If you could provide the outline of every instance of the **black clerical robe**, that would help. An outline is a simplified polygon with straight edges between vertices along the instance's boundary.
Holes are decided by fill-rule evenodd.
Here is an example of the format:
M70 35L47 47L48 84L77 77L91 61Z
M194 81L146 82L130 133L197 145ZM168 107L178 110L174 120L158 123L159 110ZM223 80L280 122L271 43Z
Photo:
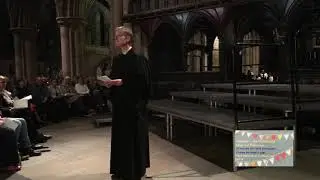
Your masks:
M123 84L120 86L115 86L111 87L111 97L113 114L112 127L111 152L110 169L110 173L130 180L139 179L146 174L146 168L150 166L149 151L148 125L146 117L146 106L150 96L151 88L150 69L148 61L145 57L135 54L132 49L125 55L122 54L114 58L111 75L110 75L112 79L122 79Z

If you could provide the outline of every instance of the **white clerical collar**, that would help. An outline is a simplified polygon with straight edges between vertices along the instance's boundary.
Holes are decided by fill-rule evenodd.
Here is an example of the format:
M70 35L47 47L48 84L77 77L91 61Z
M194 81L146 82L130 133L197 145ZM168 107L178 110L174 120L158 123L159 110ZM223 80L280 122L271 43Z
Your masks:
M132 46L130 46L126 51L122 51L122 54L125 55L132 49Z

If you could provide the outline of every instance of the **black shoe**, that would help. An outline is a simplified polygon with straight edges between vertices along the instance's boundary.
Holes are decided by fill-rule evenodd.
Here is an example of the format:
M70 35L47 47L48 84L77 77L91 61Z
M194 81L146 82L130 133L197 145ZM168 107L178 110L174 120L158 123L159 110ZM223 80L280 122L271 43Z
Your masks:
M35 144L41 143L45 143L46 142L53 137L51 135L47 135L41 134L35 139Z
M48 149L49 147L41 145L42 144L34 144L33 146L32 144L32 149L37 150L44 149Z
M42 134L43 138L48 139L46 140L52 139L52 135L47 135L43 134L43 136Z
M34 157L35 156L40 156L41 154L42 153L31 148L26 148L28 149L24 149L20 150L20 153L21 157L26 156Z
M36 150L31 149L29 152L29 156L32 157L37 156L41 156L42 153Z

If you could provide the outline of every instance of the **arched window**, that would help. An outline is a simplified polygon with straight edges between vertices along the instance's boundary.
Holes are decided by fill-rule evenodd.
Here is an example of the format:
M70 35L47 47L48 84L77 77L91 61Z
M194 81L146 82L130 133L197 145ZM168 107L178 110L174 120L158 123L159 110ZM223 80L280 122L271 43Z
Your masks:
M87 30L88 38L87 40L90 45L101 46L108 46L109 44L109 27L106 23L106 20L104 14L100 11L98 11L94 13L94 14L89 20L89 25Z
M188 44L189 46L192 50L188 52L187 57L187 71L190 72L199 72L208 71L208 63L207 52L206 54L205 49L207 42L207 37L204 33L200 32L196 32L193 37L189 40Z
M94 44L96 45L100 45L101 43L102 38L101 36L103 32L102 31L101 20L102 22L102 17L100 12L97 12L95 15L95 30L92 35L96 38L94 38L95 40Z
M219 49L220 47L220 41L218 37L216 37L213 43L212 54L212 71L217 72L221 71L220 70L220 55L219 57L220 53L219 55L220 51Z
M241 50L240 52L242 56L242 73L246 74L249 71L247 70L251 70L254 74L258 74L260 65L260 47L258 46L251 46L253 47L248 47ZM254 31L252 31L244 36L243 41L246 42L260 42L260 37L258 33Z

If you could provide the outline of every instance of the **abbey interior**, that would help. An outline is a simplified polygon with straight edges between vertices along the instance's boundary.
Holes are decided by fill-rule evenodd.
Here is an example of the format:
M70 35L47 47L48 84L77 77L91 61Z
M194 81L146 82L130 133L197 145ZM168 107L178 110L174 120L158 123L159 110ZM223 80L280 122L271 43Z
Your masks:
M119 53L115 46L115 28L123 25L133 29L133 50L147 58L151 67L153 84L153 99L149 104L151 132L157 134L162 138L179 145L190 143L196 134L185 132L199 129L202 140L196 139L193 143L211 144L216 137L226 138L219 146L232 146L236 130L290 130L295 133L296 139L292 151L299 152L306 149L306 140L309 148L318 142L320 128L318 120L319 116L320 48L320 1L314 0L1 0L0 5L0 40L0 74L8 78L7 88L13 92L18 92L16 87L28 85L44 78L50 88L66 81L66 77L75 83L86 82L91 92L74 109L72 116L85 115L95 120L99 119L94 114L111 113L107 102L109 98L104 91L96 87L95 76L104 72L110 72L114 56ZM69 101L63 102L59 100L50 105L52 110L39 113L40 118L45 121L53 121L70 118L69 114L62 109L74 106ZM232 158L232 147L225 151L214 149L226 156L203 155L202 153L206 147L199 148L203 156L207 159L222 163L221 167L235 171L240 165L235 163ZM240 162L248 167L256 166L257 162Z

